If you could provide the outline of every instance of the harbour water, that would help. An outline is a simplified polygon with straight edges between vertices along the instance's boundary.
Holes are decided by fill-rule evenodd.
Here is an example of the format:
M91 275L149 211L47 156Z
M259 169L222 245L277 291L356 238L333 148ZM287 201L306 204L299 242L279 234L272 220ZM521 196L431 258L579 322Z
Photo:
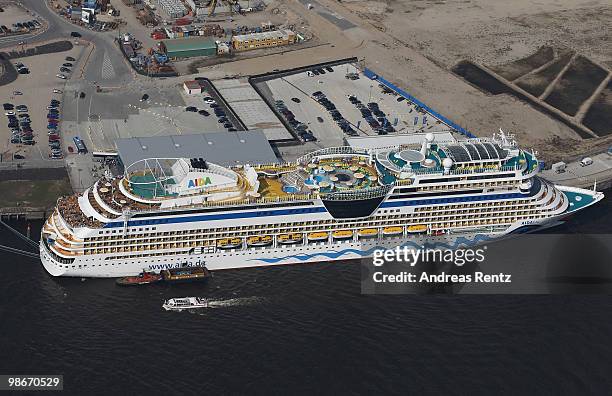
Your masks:
M407 295L361 296L359 263L341 262L217 272L208 284L154 285L147 287L118 287L112 279L51 279L37 260L0 252L3 280L0 290L0 374L64 374L64 391L73 394L313 394L432 393L467 394L491 392L542 394L610 393L612 385L609 369L612 358L611 295L501 296L437 295L419 296ZM608 190L606 199L553 231L568 233L609 233L612 229L612 191ZM164 312L160 306L165 298L201 295L214 301L213 307L195 312ZM25 244L9 232L2 231L2 244L25 249ZM33 235L40 225L33 225Z

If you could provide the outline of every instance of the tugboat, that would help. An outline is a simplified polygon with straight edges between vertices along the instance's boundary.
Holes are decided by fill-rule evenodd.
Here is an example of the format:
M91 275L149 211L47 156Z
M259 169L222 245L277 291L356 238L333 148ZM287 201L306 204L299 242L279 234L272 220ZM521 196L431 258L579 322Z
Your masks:
M141 285L154 283L158 282L162 280L161 274L157 274L150 272L143 271L142 273L137 276L130 276L117 279L116 282L119 285L124 286Z
M187 282L198 281L206 281L211 275L209 271L206 267L194 266L189 267L185 267L169 269L161 271L161 275L164 281L171 283Z
M205 299L197 297L186 297L182 298L176 298L165 300L162 306L165 310L170 311L182 311L187 309L191 309L204 308L208 307L208 301Z

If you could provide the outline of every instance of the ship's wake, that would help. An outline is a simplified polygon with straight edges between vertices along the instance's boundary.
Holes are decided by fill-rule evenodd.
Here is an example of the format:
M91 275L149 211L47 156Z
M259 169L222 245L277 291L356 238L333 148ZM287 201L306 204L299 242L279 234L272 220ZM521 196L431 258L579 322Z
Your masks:
M265 301L265 299L260 297L245 297L241 298L236 298L224 300L208 300L208 308L221 308L237 306L242 306L259 304Z

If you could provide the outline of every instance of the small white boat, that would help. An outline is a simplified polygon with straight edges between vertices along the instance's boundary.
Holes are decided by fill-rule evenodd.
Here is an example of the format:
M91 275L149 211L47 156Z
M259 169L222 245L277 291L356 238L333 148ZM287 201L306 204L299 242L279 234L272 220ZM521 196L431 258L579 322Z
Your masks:
M208 300L198 297L185 297L183 298L176 298L165 300L162 306L165 310L170 311L180 311L188 309L193 309L204 308L208 307Z

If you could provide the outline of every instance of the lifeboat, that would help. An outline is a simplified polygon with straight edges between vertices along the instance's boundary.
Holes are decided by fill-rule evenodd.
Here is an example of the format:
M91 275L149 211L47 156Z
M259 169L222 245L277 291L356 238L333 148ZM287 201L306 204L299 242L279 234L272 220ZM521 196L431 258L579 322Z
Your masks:
M383 233L386 237L387 236L399 235L403 233L403 227L399 226L391 226L383 228Z
M217 248L222 249L232 249L240 247L242 245L242 241L241 238L225 238L221 239L217 239L216 244Z
M368 228L364 229L360 229L358 232L358 237L361 238L367 238L376 237L378 234L378 230L375 228Z
M272 244L272 236L268 235L265 235L261 236L252 236L247 238L247 245L253 247L267 246L271 244Z
M337 240L344 240L352 238L353 235L353 231L351 230L338 230L333 232L332 233L332 237Z
M308 234L308 240L311 241L321 241L329 239L328 238L329 234L328 232L320 231L318 232L312 232Z
M407 227L407 231L410 233L419 233L426 232L427 230L427 226L423 224L420 224L416 225L411 225Z
M303 238L302 234L298 233L291 233L287 234L282 234L278 236L277 237L277 242L280 244L295 244L300 242L304 239Z

